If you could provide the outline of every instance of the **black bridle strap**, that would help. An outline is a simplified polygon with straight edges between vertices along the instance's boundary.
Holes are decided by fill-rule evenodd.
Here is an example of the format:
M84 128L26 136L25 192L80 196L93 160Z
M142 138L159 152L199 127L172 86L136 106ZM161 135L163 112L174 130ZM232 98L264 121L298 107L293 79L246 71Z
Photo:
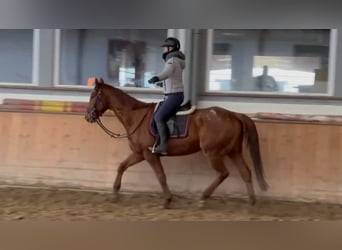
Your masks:
M106 133L113 138L117 139L122 138L127 138L135 132L140 126L144 120L149 110L147 108L147 111L143 117L134 130L129 133L125 135L124 134L120 134L113 132L105 127L102 122L99 116L97 119L96 120L97 123L104 131Z

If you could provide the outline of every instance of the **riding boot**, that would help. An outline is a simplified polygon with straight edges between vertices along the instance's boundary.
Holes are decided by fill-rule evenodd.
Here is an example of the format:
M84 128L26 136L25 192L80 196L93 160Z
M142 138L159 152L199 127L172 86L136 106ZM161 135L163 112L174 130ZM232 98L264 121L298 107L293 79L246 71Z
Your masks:
M152 153L162 154L163 155L167 155L167 147L168 133L168 129L166 123L162 122L157 122L156 125L157 127L160 140L160 141L159 145L154 148L153 147Z

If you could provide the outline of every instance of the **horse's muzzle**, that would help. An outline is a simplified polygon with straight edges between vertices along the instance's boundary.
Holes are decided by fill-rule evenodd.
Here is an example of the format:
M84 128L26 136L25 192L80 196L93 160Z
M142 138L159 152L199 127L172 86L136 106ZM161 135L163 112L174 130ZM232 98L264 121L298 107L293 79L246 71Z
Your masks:
M94 123L97 119L98 118L96 113L95 109L88 109L86 115L85 113L85 117L84 117L86 121L90 123Z

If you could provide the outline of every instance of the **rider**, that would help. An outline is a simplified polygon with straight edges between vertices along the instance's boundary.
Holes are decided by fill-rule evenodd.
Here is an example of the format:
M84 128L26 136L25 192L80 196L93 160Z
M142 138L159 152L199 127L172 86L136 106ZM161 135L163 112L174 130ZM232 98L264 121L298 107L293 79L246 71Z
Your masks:
M164 47L164 52L162 56L165 62L165 66L161 72L155 76L152 77L148 82L152 84L157 83L164 81L163 84L164 100L162 104L154 114L154 120L156 124L160 140L160 144L154 148L149 149L154 153L166 155L167 151L168 129L166 123L170 117L175 114L183 102L184 98L184 90L182 76L183 71L185 67L185 56L181 50L180 52L180 43L178 39L173 37L168 37L160 47Z

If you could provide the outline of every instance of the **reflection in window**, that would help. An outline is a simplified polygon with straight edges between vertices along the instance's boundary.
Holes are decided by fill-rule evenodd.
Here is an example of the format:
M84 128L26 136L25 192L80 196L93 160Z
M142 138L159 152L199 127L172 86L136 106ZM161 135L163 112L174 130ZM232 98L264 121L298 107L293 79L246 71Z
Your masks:
M295 93L328 93L328 75L329 48L330 36L330 30L214 30L212 48L209 59L209 83L207 87L207 91L251 91L272 92Z
M225 43L217 42L213 44L213 49L212 54L210 58L209 69L209 78L210 90L217 91L221 90L225 91L231 89L231 63L232 57L230 54L230 43Z
M318 57L278 57L256 56L254 58L253 73L253 77L255 80L255 91L270 91L293 92L293 93L300 92L306 88L306 90L313 89L313 87L320 87L315 84L315 78L316 74L312 70L320 67L320 61ZM319 92L323 93L327 91L327 78L325 81ZM270 83L272 78L274 79L274 84ZM306 68L303 68L305 64Z
M145 41L134 41L115 39L113 40L109 40L108 65L108 72L110 80L118 82L121 86L136 87L147 87L147 80L145 73L145 67L146 49L147 49Z
M27 29L23 30L19 29L1 29L0 32L0 83L32 83L32 71L33 49L33 30Z
M155 88L155 85L148 84L148 79L161 70L164 64L161 57L162 53L162 49L160 45L167 35L167 30L150 29L146 30L138 29L130 29L126 30L62 30L61 47L60 84L65 85L86 85L87 79L94 76L103 78L106 82L116 86L129 87L134 87Z

